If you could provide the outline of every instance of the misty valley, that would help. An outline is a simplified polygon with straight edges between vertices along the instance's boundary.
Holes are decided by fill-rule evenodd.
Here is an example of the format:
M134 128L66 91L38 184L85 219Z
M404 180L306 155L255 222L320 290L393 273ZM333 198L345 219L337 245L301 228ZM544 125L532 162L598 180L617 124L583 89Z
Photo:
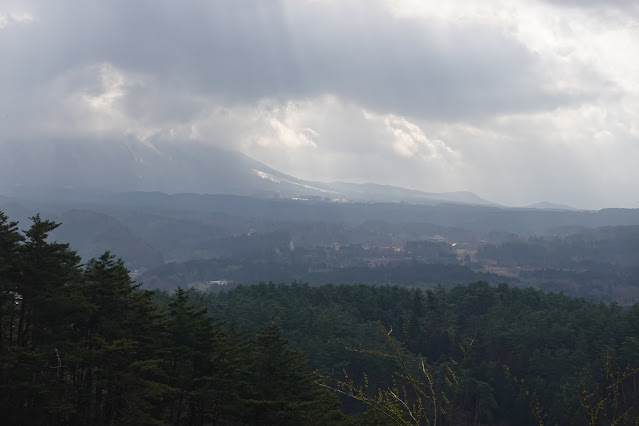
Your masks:
M639 1L502 0L336 0L92 1L0 0L0 426L171 425L316 426L639 426Z
M639 211L624 209L585 211L551 208L521 208L440 202L413 204L385 202L337 202L331 199L147 193L80 194L66 191L56 198L4 196L0 199L1 282L0 343L3 406L14 423L71 424L135 423L140 424L427 424L438 417L451 424L587 424L594 415L609 416L620 424L633 424L637 416L637 376L639 365Z
M255 284L261 282L303 282L312 285L365 283L427 289L440 283L446 287L482 280L495 284L505 282L518 287L532 287L596 301L614 302L628 306L638 301L639 265L639 213L635 210L611 209L596 211L521 209L447 203L432 205L406 205L390 203L338 203L327 200L262 199L254 197L141 193L106 197L88 202L33 203L5 197L3 205L5 212L25 224L34 209L62 225L52 233L52 238L69 243L85 261L106 251L117 253L145 288L171 290L179 287L215 291L222 285L227 289L239 284Z

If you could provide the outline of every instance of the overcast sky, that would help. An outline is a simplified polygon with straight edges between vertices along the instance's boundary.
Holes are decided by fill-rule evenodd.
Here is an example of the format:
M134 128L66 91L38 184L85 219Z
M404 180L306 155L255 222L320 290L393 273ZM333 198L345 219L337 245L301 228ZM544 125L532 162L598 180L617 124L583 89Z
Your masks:
M183 143L208 143L240 151L280 171L311 180L387 183L432 192L470 190L489 200L510 205L524 205L544 200L586 208L639 207L639 5L638 1L514 1L334 0L96 1L0 1L0 138L68 138L138 138L142 144L158 139Z

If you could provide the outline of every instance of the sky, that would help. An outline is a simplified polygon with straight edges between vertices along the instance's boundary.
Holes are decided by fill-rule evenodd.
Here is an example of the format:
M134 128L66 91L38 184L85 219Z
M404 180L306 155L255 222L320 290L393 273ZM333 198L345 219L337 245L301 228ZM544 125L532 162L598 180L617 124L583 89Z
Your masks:
M0 0L0 139L31 139L46 142L52 138L133 139L147 145L159 140L183 144L210 144L241 152L280 171L308 180L382 183L431 192L470 191L494 202L516 206L546 201L582 208L639 207L639 3L635 1L517 0L502 1L346 0L260 0L172 1L158 0L60 1Z

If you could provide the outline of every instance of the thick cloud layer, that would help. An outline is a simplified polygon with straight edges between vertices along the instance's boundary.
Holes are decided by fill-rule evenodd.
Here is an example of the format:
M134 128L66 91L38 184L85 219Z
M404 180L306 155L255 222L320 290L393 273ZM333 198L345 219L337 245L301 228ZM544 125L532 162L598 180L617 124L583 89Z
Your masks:
M639 198L632 192L639 177L639 114L639 18L633 2L620 2L607 6L566 1L449 3L435 7L421 1L363 0L170 2L160 0L135 2L123 1L77 2L6 2L0 6L0 54L5 60L0 71L0 144L5 139L86 138L136 138L145 144L160 139L177 143L206 142L241 151L273 167L305 179L387 183L431 191L470 190L500 203L525 204L545 200L587 207L620 206L639 207Z

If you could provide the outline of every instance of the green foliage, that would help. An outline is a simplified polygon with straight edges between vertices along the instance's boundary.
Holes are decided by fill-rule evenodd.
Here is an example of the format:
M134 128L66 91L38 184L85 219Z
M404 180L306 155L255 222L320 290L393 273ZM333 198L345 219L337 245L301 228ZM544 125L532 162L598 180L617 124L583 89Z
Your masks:
M369 389L390 389L397 366L392 360L345 349L363 344L370 350L381 354L389 345L376 326L378 320L395 330L401 330L404 324L409 324L407 342L408 360L423 355L438 380L444 380L445 364L459 355L457 343L467 336L476 336L473 348L469 353L457 403L458 409L467 413L465 417L486 423L512 422L518 424L537 424L523 395L512 383L511 375L524 379L527 390L536 397L545 414L545 421L550 424L570 422L563 394L578 394L574 372L584 371L598 364L592 342L598 342L602 348L618 348L615 369L629 363L630 368L638 367L639 306L624 308L614 304L594 303L560 294L478 282L447 290L440 286L426 291L393 287L379 287L364 285L314 287L297 283L286 285L272 283L240 287L217 294L201 295L201 301L225 321L235 321L241 329L254 333L272 314L281 325L282 334L297 348L308 354L312 365L324 376L343 371L356 385L362 385L366 372ZM363 410L355 400L342 398L342 410L351 414ZM627 403L639 400L630 378L623 385Z
M122 260L107 252L81 266L77 255L65 244L47 242L48 234L59 225L35 216L29 229L20 234L16 224L0 213L0 411L8 424L259 424L333 424L343 420L335 398L314 383L315 377L304 353L289 349L277 326L272 323L254 336L246 336L231 328L227 330L185 291L180 289L166 300L166 310L157 309L155 292L143 290L132 280Z
M7 424L371 424L581 424L630 424L638 418L639 306L594 303L557 294L479 282L447 290L440 285L427 290L365 285L312 287L305 284L242 286L213 295L179 289L173 294L148 292L132 281L123 261L108 252L80 266L78 255L66 244L48 241L48 236L59 224L33 216L31 226L23 232L0 211L0 409ZM320 386L320 376L332 377L331 387L342 399ZM401 344L393 337L391 330L402 330ZM335 378L333 371L343 371L343 378ZM379 271L392 274L392 267ZM362 403L372 408L364 413Z
M398 364L398 370L394 373L391 387L377 389L375 394L370 392L368 376L364 374L364 385L357 385L348 375L346 371L343 372L344 378L325 377L324 387L361 402L384 417L389 423L401 425L422 425L455 424L457 413L457 400L463 387L467 387L468 381L464 376L464 366L476 337L468 338L465 344L459 343L462 358L460 362L452 359L438 367L443 380L437 380L438 372L434 371L437 367L429 366L423 356L413 357L408 353L408 328L404 326L403 348L391 336L392 328L388 329L378 322L379 329L391 349L391 353L359 348L352 351L392 360Z
M588 424L592 426L603 423L613 425L636 424L639 420L636 408L637 401L629 400L626 396L624 387L630 380L635 381L639 372L639 368L631 368L628 362L623 367L615 366L616 350L608 349L604 351L596 351L598 369L589 369L575 374L577 387L579 394L579 407L576 414L584 413Z

